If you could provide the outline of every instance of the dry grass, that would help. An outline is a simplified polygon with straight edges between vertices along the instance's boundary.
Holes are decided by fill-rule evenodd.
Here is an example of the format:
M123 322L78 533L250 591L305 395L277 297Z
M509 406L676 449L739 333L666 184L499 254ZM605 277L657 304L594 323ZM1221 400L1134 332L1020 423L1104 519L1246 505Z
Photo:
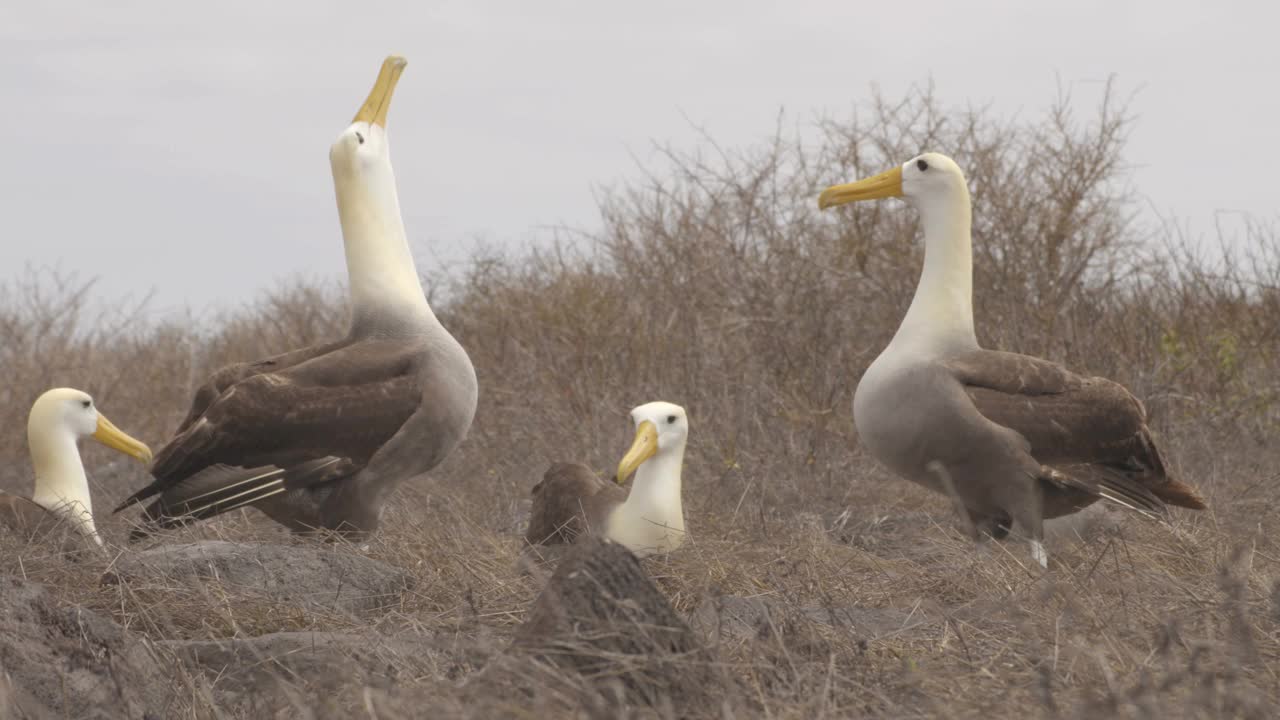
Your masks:
M1257 226L1233 254L1136 221L1122 156L1130 120L1111 100L1088 121L1073 117L1062 100L1035 122L1001 122L980 111L944 114L926 91L892 103L876 98L853 117L824 123L825 140L812 148L781 133L759 147L730 151L707 142L700 153L671 152L644 180L604 193L601 229L514 258L480 257L444 281L437 309L471 354L481 379L481 406L468 441L429 478L404 489L368 554L412 573L419 582L396 608L361 616L254 602L208 587L147 588L85 583L109 567L110 556L68 564L35 547L6 547L2 569L46 583L67 601L101 610L151 640L251 636L283 629L359 631L376 638L429 637L445 659L427 669L400 663L317 695L325 679L280 673L294 715L415 717L428 699L439 715L539 714L569 709L586 718L619 715L611 688L531 663L506 697L481 696L459 684L500 651L538 593L540 576L516 568L528 490L553 459L576 459L607 469L626 445L628 408L659 397L686 405L693 425L685 488L692 544L670 557L645 561L658 585L711 644L726 679L722 705L638 713L780 717L1052 717L1274 717L1280 707L1280 559L1276 507L1280 502L1280 240L1273 228ZM958 532L946 501L890 477L858 449L849 406L859 375L888 340L911 297L920 262L914 213L889 202L820 215L813 200L824 185L878 172L924 148L945 150L967 168L975 193L978 331L986 346L1038 354L1124 382L1148 404L1174 467L1204 491L1212 510L1179 514L1171 528L1104 511L1057 531L1052 572L1038 573L1015 543L975 548ZM0 483L8 490L29 490L23 428L27 406L46 387L67 383L91 391L118 426L159 445L185 413L193 388L211 368L338 334L345 324L341 291L295 284L213 323L152 325L127 306L92 315L85 282L39 274L0 290L0 428ZM243 711L219 705L209 681L175 664L176 717L235 717ZM141 471L87 447L97 507L109 507L142 482ZM295 542L248 512L176 535ZM103 532L123 544L123 520L107 519Z

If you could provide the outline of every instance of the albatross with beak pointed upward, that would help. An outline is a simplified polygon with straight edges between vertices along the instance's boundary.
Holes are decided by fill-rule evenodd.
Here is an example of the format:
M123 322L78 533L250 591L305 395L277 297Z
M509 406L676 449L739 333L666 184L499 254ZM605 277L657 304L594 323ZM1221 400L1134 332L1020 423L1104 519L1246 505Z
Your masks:
M982 349L975 338L972 300L971 201L965 177L956 163L946 156L928 152L878 176L826 189L818 199L821 208L877 198L903 197L920 212L925 238L925 263L913 301L894 338L863 375L855 392L854 415L860 439L878 461L907 479L954 498L967 513L975 529L1002 538L1014 521L1030 540L1035 561L1047 567L1042 520L1073 513L1102 498L1154 518L1165 518L1167 504L1200 510L1206 506L1194 488L1172 477L1146 423L1144 406L1123 387L1103 378L1078 375L1055 363L1028 356Z
M30 538L40 537L65 520L87 538L101 546L102 541L96 530L87 478L77 446L79 438L91 437L102 444L146 463L152 460L151 450L143 443L122 432L99 412L93 400L87 393L69 388L56 388L43 393L32 406L28 421L28 440L35 476L34 488L31 500L0 492L0 522Z
M206 518L243 506L254 506L295 532L326 528L359 536L377 529L388 496L400 482L436 467L467 434L477 406L477 379L468 354L435 317L424 296L402 223L385 127L392 94L406 62L394 56L385 60L373 89L352 122L331 146L330 159L346 253L353 321L346 338L219 370L197 393L190 412L152 467L154 482L128 499L119 509L155 496L145 513L146 528L172 526L189 520Z
M620 543L640 557L673 551L685 541L685 530L681 497L681 473L688 432L687 414L680 406L664 402L651 402L631 411L637 431L632 445L619 464L615 483L602 482L584 465L573 463L555 463L532 490L532 508L526 539L530 545L570 543L584 533L592 533ZM634 471L635 477L630 494L620 486Z

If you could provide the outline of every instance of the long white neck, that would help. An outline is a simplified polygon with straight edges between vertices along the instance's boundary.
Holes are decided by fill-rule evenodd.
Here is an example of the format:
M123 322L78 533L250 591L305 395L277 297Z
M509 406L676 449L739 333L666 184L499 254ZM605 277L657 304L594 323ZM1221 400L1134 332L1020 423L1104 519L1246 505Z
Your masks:
M385 331L413 331L440 325L425 298L402 221L394 177L389 158L384 157L364 168L359 175L335 174L335 188L344 241L355 329L367 324Z
M76 523L76 527L99 544L103 544L94 522L88 482L76 443L76 437L66 428L44 429L29 428L28 437L32 461L36 476L32 501L49 510L62 515Z
M683 442L677 447L672 447L653 456L639 467L630 493L623 506L625 512L641 517L659 526L680 530L684 529L682 506L682 483L681 476L685 446Z
M681 546L686 537L681 498L681 477L684 449L683 443L678 447L673 447L659 453L643 463L638 470L630 493L626 501L612 512L607 523L606 535L611 539L624 545L640 557L671 551Z
M930 354L955 352L978 348L974 327L972 297L971 207L969 193L962 184L950 192L931 195L917 201L925 237L925 256L924 265L912 303L890 346Z

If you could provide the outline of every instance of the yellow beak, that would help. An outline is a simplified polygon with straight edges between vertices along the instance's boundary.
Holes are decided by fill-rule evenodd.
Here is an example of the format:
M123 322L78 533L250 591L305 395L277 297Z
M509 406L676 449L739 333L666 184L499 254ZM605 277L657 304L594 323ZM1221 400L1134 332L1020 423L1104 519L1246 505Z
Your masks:
M635 438L630 448L620 462L616 477L616 483L621 484L647 460L658 451L658 433L653 422L647 420L640 423L637 429Z
M885 172L856 182L832 186L822 192L818 201L820 210L857 201L902 196L902 170L900 166Z
M401 74L408 62L402 57L393 55L386 58L382 65L377 79L373 88L353 120L353 123L362 121L381 126L385 128L387 115L394 90Z
M97 427L92 436L97 441L106 446L133 457L146 464L151 462L153 456L152 452L148 446L121 431L103 415L99 412Z

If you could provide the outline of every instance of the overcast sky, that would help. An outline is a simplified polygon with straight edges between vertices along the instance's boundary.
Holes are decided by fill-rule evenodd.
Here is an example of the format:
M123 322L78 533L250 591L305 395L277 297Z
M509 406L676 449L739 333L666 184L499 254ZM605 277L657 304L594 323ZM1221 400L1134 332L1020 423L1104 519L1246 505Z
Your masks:
M226 0L212 3L54 1L0 3L0 282L31 265L100 278L100 292L112 297L155 291L156 312L236 306L286 276L342 277L343 259L327 158L328 147L364 99L384 55L398 52L409 59L388 122L406 224L420 260L463 258L478 237L507 248L529 243L554 224L591 228L596 219L593 188L632 179L656 140L692 149L698 141L692 122L729 146L755 143L772 132L779 107L801 122L825 112L843 115L876 83L892 98L930 79L947 105L990 104L1001 114L1033 117L1054 98L1058 81L1074 89L1082 112L1091 111L1101 83L1114 73L1140 117L1129 150L1136 186L1154 206L1208 232L1224 211L1275 219L1279 212L1275 127L1280 116L1278 6L1260 2L928 2L578 1L277 2Z

